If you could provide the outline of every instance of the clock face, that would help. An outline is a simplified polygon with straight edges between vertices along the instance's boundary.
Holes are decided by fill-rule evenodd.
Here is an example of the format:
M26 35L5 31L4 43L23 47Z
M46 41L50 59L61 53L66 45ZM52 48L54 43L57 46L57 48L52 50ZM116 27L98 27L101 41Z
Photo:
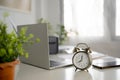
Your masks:
M74 55L72 60L75 67L82 70L89 68L91 64L91 60L88 54L83 52L78 52L80 53L77 53Z

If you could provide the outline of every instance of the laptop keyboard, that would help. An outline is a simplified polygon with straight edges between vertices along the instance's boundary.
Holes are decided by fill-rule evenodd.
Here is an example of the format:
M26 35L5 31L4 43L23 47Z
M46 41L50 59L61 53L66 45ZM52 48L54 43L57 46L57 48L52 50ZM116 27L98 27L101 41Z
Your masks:
M64 63L53 61L54 60L50 60L50 67L58 66L62 64Z

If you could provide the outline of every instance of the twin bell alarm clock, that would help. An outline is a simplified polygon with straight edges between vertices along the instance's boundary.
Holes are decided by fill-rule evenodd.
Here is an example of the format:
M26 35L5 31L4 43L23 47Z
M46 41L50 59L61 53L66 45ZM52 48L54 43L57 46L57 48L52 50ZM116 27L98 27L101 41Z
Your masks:
M74 54L72 58L72 62L76 69L75 72L78 68L80 70L86 70L91 66L92 62L91 55L90 56L91 51L89 46L85 43L78 43L74 49L73 52Z

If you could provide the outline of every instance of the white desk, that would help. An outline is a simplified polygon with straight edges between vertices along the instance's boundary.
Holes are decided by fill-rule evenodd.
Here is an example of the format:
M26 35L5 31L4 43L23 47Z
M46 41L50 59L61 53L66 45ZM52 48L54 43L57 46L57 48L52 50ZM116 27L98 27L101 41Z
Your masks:
M114 68L103 69L103 70L98 69L91 67L89 70L89 72L81 71L75 72L75 68L73 66L61 68L56 69L52 70L47 70L40 68L24 64L21 63L17 68L17 72L16 79L14 80L120 80L120 67Z

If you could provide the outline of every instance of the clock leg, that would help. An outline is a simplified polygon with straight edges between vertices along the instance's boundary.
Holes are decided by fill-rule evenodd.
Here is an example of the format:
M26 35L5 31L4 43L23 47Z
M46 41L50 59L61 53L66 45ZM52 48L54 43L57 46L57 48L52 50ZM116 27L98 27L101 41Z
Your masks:
M75 70L76 73L77 69L77 67Z
M88 72L90 71L86 70L84 70Z

